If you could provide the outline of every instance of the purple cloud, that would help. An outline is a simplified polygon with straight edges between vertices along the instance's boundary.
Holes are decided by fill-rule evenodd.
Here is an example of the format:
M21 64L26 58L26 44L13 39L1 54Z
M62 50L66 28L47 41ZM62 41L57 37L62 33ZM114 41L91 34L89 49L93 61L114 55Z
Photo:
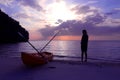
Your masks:
M80 21L76 20L67 20L66 22L62 22L59 26L54 27L50 26L40 30L41 34L46 37L51 36L55 33L56 30L62 30L60 35L74 35L72 36L78 35L82 35L81 32L84 28L85 29L87 30L89 35L98 36L109 36L113 35L113 36L117 34L120 34L120 26L111 26L113 27L109 26L97 26L97 25L102 23L105 22L106 18L107 20L107 16L106 15L102 13L98 13L98 11L92 15L87 15L89 16L85 17L84 22L79 20Z
M110 25L111 24L114 23L114 24L118 24L119 20L115 21L115 19L108 17L106 14L102 13L102 11L98 8L92 6L86 5L78 5L71 9L72 11L76 12L76 16L77 14L78 16L82 14L83 15L85 15L82 20L68 20L64 22L61 22L58 26L54 27L50 26L40 30L40 33L44 36L46 37L51 36L55 33L56 30L62 30L60 34L61 35L71 35L75 36L78 35L76 36L82 35L82 32L80 32L84 29L86 29L87 30L89 35L96 36L111 36L111 38L114 36L118 35L119 33L120 35L120 26L118 25L114 25L110 26ZM108 22L107 23L108 25L98 25L101 24L106 23L106 21L109 20L110 20L110 23ZM117 11L118 13L118 10Z
M99 13L97 13L86 17L85 21L86 19L86 23L98 24L104 22L106 18L106 16Z
M90 5L76 5L76 6L71 9L71 10L76 12L76 14L86 14L90 12L97 13L99 13L99 10L97 8L89 6Z
M27 19L25 18L29 18L31 17L24 13L19 13L12 15L16 18L22 18Z
M73 21L67 21L62 23L62 24L55 28L51 27L48 27L40 30L40 31L42 34L42 35L46 37L51 36L55 33L56 30L62 30L60 35L81 35L81 31L84 29L86 29L88 31L89 35L101 36L105 36L106 34L106 36L111 35L120 34L120 26L116 27L103 26L101 27L95 27L97 26L92 23L87 22L83 23L79 21L71 20Z
M114 15L118 14L120 17L120 8L116 8L114 9L110 12L106 13L106 15Z
M11 5L14 0L0 0L0 5L5 5L6 6Z
M39 11L40 10L43 8L38 4L37 0L16 0L19 1L22 5L27 6L28 6L35 9Z

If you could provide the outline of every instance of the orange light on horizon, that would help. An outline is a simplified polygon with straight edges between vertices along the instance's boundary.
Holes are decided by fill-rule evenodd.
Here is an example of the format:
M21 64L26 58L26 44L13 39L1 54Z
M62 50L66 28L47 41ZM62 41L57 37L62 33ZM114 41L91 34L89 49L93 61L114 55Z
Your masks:
M78 36L74 35L66 35L62 36L56 36L54 40L81 40L82 36L83 35ZM95 37L93 36L89 36L89 40L95 40ZM51 39L53 37L50 37L47 39Z
M52 39L53 36L46 37L42 35L38 32L35 32L34 31L30 32L30 34L29 38L31 38L28 40L45 40L43 39L49 40ZM82 35L77 36L79 35L64 35L62 36L57 36L53 39L56 40L81 40ZM111 37L109 36L99 36L89 35L89 40L111 40ZM44 37L45 37L46 38L44 38ZM113 37L113 39L114 39L114 38Z
M70 35L67 35L63 36L56 36L54 40L80 40L81 38L81 36L74 36ZM51 39L51 37L48 38Z

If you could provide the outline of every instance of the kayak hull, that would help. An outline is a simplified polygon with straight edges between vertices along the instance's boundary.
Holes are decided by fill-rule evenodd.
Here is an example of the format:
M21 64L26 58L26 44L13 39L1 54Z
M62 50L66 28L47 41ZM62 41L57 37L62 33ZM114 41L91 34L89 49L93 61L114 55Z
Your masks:
M28 66L37 66L37 65L43 65L43 64L46 64L48 62L53 60L53 54L49 52L41 52L39 55L38 53L26 53L26 52L21 52L21 58L23 63ZM40 54L42 54L40 55ZM42 55L42 56L41 56ZM42 57L43 56L43 57Z

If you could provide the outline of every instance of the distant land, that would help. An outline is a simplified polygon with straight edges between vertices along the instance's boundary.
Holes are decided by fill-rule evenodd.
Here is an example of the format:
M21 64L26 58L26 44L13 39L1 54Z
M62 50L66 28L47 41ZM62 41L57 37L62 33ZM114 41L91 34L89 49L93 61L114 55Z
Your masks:
M6 43L21 42L25 42L29 40L29 35L28 31L23 28L19 23L19 22L15 20L10 17L5 13L0 10L0 43ZM18 32L20 32L24 37L24 38L19 35Z

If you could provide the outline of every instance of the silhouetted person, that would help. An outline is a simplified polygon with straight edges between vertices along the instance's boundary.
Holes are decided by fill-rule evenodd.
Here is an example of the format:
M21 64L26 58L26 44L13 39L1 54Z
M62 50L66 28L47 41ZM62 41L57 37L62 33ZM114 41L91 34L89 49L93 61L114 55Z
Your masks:
M88 42L88 38L87 31L86 30L82 30L83 36L82 34L81 45L81 53L82 51L81 56L81 60L83 63L83 59L85 55L85 62L87 62L87 50Z

